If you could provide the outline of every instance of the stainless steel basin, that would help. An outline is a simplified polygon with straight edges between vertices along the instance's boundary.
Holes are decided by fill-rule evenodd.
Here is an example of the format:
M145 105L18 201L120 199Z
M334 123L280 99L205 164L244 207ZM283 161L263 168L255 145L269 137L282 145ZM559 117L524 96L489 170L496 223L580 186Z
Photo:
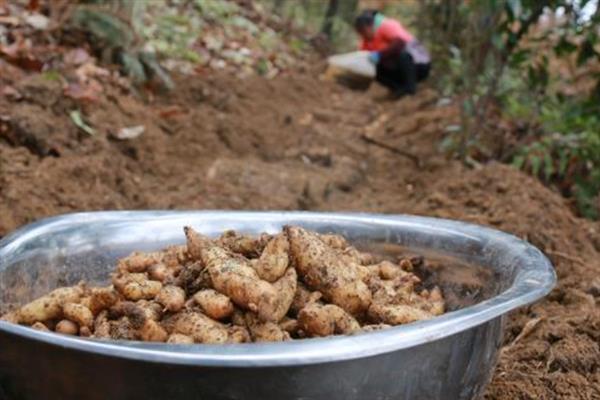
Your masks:
M56 287L77 282L81 279L99 283L106 282L115 260L134 250L149 250L184 241L182 225L191 225L205 233L215 235L230 228L248 232L277 231L284 224L296 224L320 231L340 232L355 242L364 244L391 243L481 267L490 271L491 297L476 304L430 320L359 335L306 340L284 343L229 345L176 345L97 341L42 332L0 321L0 399L341 399L346 400L404 399L474 399L482 393L492 374L501 339L503 316L510 311L539 299L550 291L556 279L552 265L540 251L515 237L495 230L454 221L411 216L339 213L196 211L145 211L141 212L105 212L74 214L43 220L25 227L0 241L0 303L23 303Z

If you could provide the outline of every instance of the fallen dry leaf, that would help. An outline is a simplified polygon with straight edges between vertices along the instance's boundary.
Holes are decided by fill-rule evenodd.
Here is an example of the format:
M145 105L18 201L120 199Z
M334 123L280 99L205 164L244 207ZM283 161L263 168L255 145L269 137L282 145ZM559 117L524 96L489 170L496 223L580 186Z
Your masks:
M183 109L177 106L170 106L162 109L158 111L158 115L162 118L172 118L186 113L186 110Z
M139 125L139 126L128 127L122 128L118 131L116 133L114 136L118 139L123 140L127 140L134 139L138 137L145 131L145 127L143 125Z
M71 50L67 52L63 55L63 60L66 64L79 65L89 62L91 58L89 54L85 49L81 48L77 48Z
M65 87L63 92L65 96L81 101L85 101L94 102L98 101L100 96L103 91L103 88L101 84L94 80L91 80L84 84L78 83L70 83Z
M20 24L20 20L16 17L12 16L0 16L0 24L3 25L8 25L17 26Z
M47 29L48 26L50 21L49 18L41 14L33 14L25 16L25 21L27 24L35 29L39 30L43 30Z
M11 86L6 86L2 88L2 95L12 99L17 100L21 99L22 97L21 93L13 87Z
M18 37L13 44L5 46L0 45L0 54L4 54L7 61L24 69L30 71L41 71L43 67L43 62L34 57L31 52L31 41L27 40L22 37Z
M105 77L110 76L110 72L107 69L96 66L93 62L90 61L80 66L75 72L75 73L81 83L88 81L90 78L99 77Z

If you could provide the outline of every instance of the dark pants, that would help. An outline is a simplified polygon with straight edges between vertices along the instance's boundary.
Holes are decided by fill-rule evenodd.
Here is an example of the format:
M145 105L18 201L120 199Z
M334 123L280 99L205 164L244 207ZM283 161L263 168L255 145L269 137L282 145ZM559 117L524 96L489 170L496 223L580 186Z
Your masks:
M415 63L412 56L407 51L402 51L399 56L391 60L384 60L376 65L376 81L387 87L395 94L400 95L411 95L416 93L417 83L426 79L429 74L431 63L419 64Z

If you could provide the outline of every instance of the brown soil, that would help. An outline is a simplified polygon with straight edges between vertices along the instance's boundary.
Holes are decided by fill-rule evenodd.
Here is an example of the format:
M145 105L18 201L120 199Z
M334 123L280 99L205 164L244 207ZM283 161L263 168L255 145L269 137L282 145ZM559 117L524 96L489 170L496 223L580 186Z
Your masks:
M556 265L560 284L545 300L516 312L509 319L500 363L485 399L600 399L600 277L600 226L574 217L564 199L535 180L505 165L489 164L470 169L441 155L437 148L446 126L457 121L454 106L437 106L436 94L424 88L418 96L395 103L376 102L377 89L361 94L314 78L311 74L292 73L269 82L256 77L241 82L220 74L179 80L177 91L146 104L109 86L99 102L82 108L82 113L97 132L94 137L80 131L70 120L67 113L78 105L63 97L60 86L39 76L27 78L14 87L25 97L18 102L0 98L0 235L41 217L79 210L204 208L352 210L419 214L460 219L485 224L519 235L544 250ZM143 124L146 129L142 136L128 142L110 138L119 128ZM414 154L420 161L419 167L410 159L362 140L365 133L379 141Z

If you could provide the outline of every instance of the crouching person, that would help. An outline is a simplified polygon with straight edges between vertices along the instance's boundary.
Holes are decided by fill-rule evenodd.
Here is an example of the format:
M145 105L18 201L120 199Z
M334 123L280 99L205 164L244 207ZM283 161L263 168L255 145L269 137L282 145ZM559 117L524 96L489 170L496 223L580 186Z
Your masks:
M362 39L360 46L362 50L370 51L369 59L376 67L376 80L390 90L393 97L398 98L407 95L412 95L416 93L417 83L426 79L429 75L431 64L430 56L426 48L398 21L387 17L375 10L365 10L355 19L355 28Z

